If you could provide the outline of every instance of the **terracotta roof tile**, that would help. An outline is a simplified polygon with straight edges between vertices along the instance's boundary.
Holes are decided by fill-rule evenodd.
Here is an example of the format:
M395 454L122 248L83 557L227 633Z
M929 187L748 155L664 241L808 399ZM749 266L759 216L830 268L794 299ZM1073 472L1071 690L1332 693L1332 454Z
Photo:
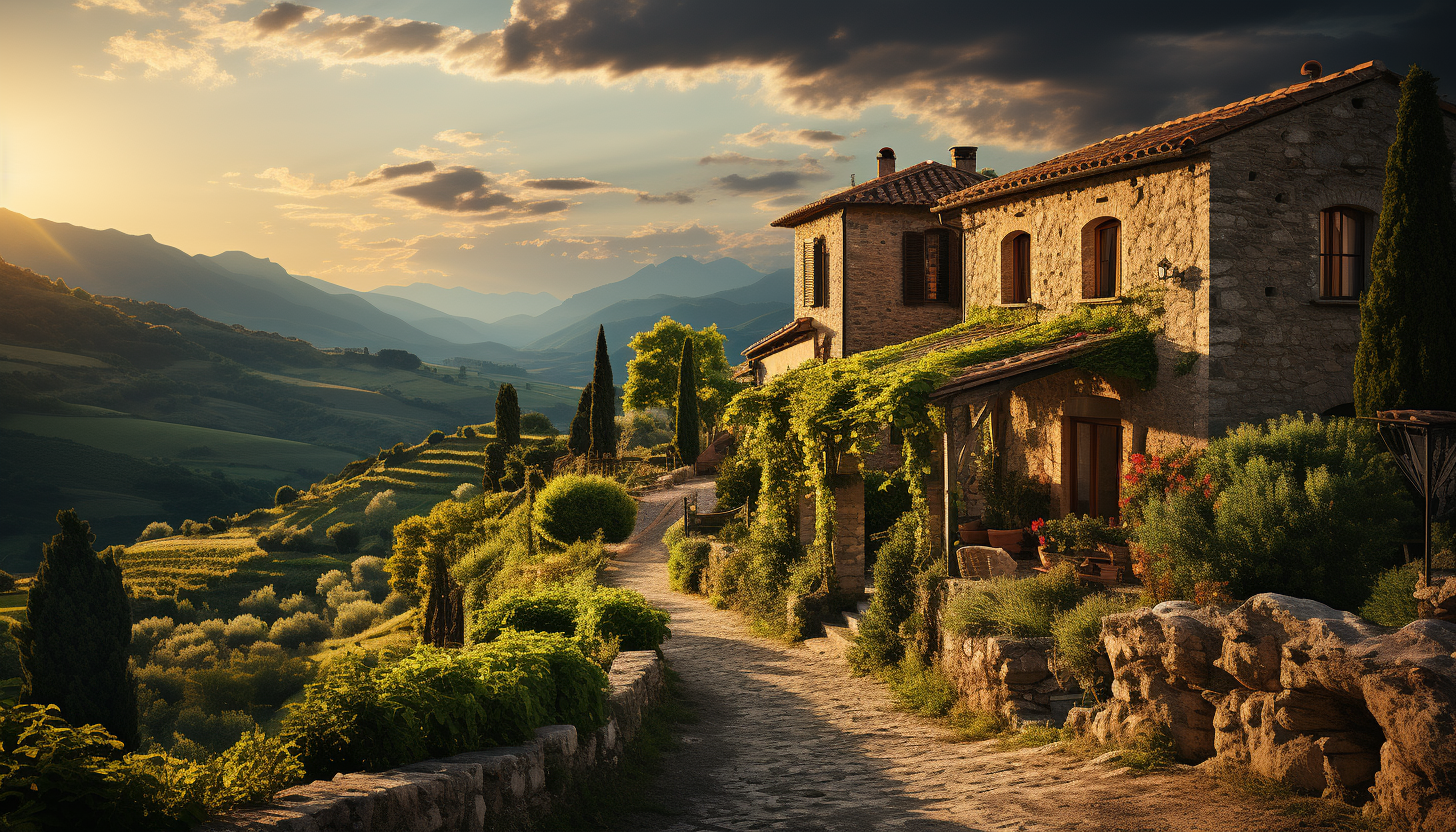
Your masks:
M1059 366L1073 359L1100 349L1115 336L1108 334L1095 334L1083 336L1074 336L1054 345L967 367L957 376L947 381L932 393L932 399L942 399L978 387L1020 375Z
M776 227L793 227L821 213L845 205L908 205L933 206L941 199L985 180L981 174L927 160L891 174L861 183L794 210L770 223Z
M815 331L813 317L799 317L790 323L757 341L742 351L742 355L750 361L773 353L788 346L795 344L813 337Z
M1116 168L1138 166L1174 158L1199 150L1210 141L1306 103L1331 95L1380 77L1399 82L1399 76L1386 70L1379 61L1371 61L1347 70L1210 110L1107 139L1038 164L985 181L943 198L933 210L940 211L1013 193L1033 189L1054 181L1092 175Z

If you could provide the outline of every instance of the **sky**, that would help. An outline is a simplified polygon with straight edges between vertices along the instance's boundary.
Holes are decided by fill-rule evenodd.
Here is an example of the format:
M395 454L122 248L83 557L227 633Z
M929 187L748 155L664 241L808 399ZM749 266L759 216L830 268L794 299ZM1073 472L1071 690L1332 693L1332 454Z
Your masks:
M709 260L730 255L765 271L790 265L791 233L768 225L783 212L874 175L878 148L894 147L901 167L927 159L949 163L952 145L979 145L979 165L1004 173L1106 137L1298 83L1301 63L1317 58L1330 73L1376 58L1398 73L1415 61L1439 75L1448 100L1456 86L1456 2L1227 2L1219 4L1009 3L830 0L315 0L319 5L215 0L0 0L0 206L34 217L154 236L191 254L241 250L358 290L421 281L484 291L548 291L562 298L678 254Z

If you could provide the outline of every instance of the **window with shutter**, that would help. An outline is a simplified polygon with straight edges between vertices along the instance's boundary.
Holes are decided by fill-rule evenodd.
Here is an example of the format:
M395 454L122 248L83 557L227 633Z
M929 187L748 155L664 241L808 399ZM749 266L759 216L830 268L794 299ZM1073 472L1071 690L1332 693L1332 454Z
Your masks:
M1082 299L1095 299L1112 298L1116 296L1120 265L1120 223L1117 219L1099 218L1085 226L1083 232L1083 278Z
M800 288L800 307L815 307L814 268L814 242L804 242L801 249Z
M902 234L902 300L907 305L918 305L925 302L925 239L921 232L907 231Z
M948 301L950 268L949 233L946 229L932 229L924 232L925 264L924 263L925 285L923 300L927 303L940 303Z
M823 307L828 305L828 279L827 275L828 265L827 241L821 236L814 242L813 257L813 305L817 307Z
M1002 251L1001 304L1017 304L1030 302L1030 235L1025 232L1013 232L1004 241Z
M1363 210L1349 207L1337 207L1324 210L1320 215L1320 243L1319 256L1320 278L1320 298L1333 300L1357 300L1363 288L1367 257L1366 234L1367 214Z

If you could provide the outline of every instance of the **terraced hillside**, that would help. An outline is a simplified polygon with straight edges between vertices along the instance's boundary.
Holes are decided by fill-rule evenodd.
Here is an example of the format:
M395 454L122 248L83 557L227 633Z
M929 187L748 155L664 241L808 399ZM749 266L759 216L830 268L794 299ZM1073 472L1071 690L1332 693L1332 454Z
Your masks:
M483 449L494 437L453 435L434 445L420 443L389 460L369 459L352 463L334 477L310 487L288 506L260 509L237 519L228 532L192 537L175 536L128 545L122 563L124 580L141 595L187 598L221 612L233 611L243 596L270 583L281 596L312 589L319 576L333 569L346 569L353 560L364 555L388 556L388 531L406 517L426 514L463 484L479 485L483 475ZM312 542L304 551L263 551L257 538L275 526L301 530ZM326 539L325 530L337 523L358 524L365 537L356 552L341 553Z

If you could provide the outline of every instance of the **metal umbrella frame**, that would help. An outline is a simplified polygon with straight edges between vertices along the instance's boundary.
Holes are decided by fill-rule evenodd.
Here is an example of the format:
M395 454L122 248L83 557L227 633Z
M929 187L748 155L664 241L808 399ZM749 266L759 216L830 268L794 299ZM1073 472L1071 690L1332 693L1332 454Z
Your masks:
M1456 515L1456 412L1428 410L1389 410L1378 412L1376 417L1363 417L1375 423L1377 431L1418 498L1424 504L1424 565L1426 586L1431 586L1432 574L1431 525Z

